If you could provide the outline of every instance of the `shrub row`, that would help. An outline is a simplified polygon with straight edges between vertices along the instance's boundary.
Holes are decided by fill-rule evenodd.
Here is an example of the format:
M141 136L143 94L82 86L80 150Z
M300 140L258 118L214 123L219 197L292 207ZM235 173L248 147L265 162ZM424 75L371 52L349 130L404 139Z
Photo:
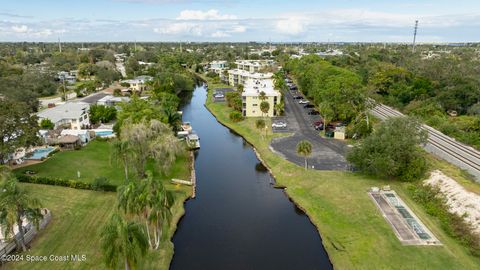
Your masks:
M94 181L94 184L73 180L68 180L56 178L39 176L30 176L22 174L18 174L17 178L20 182L29 183L49 185L58 186L70 187L70 188L87 190L106 191L115 192L117 188L115 185L109 184L105 181L101 181L102 183L98 183L98 181Z
M409 190L414 200L422 205L428 214L435 217L439 220L444 231L449 235L454 238L468 249L473 256L480 257L480 237L473 232L473 226L467 222L461 216L449 212L445 197L440 192L437 188L433 188L430 186L425 186L421 184L409 186Z

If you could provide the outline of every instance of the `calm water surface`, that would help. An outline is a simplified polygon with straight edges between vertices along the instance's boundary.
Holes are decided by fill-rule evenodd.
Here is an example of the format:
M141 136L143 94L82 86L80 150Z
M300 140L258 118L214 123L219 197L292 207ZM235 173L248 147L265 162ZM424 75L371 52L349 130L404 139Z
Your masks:
M203 269L207 270L218 269L333 269L323 246L321 239L316 229L310 222L306 215L295 206L280 189L274 189L271 184L273 180L267 170L256 157L252 147L239 136L217 122L213 116L204 106L207 90L203 87L197 87L190 102L183 107L183 119L192 123L193 128L200 137L201 149L197 152L195 161L197 181L197 191L196 198L186 203L186 214L179 224L178 230L174 236L175 253L170 269Z

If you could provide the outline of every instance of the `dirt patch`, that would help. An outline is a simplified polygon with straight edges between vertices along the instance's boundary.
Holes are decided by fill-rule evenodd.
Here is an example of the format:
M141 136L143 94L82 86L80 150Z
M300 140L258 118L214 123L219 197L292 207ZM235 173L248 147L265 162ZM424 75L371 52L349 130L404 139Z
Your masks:
M430 178L424 181L424 183L438 188L440 192L444 195L447 201L446 202L449 208L449 212L462 216L464 220L472 225L476 234L480 235L480 196L467 190L453 179L445 175L441 171L437 170L431 173Z

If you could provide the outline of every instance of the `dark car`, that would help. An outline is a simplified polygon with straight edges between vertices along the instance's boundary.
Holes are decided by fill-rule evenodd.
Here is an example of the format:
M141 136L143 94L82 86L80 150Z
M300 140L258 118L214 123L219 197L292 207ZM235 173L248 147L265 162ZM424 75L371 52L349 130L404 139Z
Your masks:
M320 113L318 111L314 110L310 110L308 113L308 115L319 115Z
M306 104L302 107L307 108L313 108L316 107L312 104Z
M301 96L294 96L293 99L303 99L303 97Z
M317 130L322 130L324 129L324 125L323 121L315 121L313 124L314 129Z

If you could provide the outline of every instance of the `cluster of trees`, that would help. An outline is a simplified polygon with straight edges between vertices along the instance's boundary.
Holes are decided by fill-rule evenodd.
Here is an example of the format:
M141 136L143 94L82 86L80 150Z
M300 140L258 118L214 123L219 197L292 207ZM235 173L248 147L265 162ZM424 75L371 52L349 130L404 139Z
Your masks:
M95 104L90 106L89 115L89 117L91 124L103 123L107 123L115 119L117 111L115 107L111 106L99 105L95 105Z
M348 125L348 131L355 131L357 137L364 136L370 132L370 128L359 128L359 126L369 126L367 114L368 108L367 96L367 91L362 82L360 76L344 68L335 66L316 55L309 55L298 59L294 59L285 63L285 71L293 75L297 80L299 89L309 98L314 101L315 104L319 109L326 126L330 121L341 121Z
M417 53L412 54L410 49L402 46L389 46L389 48L377 48L372 46L368 47L349 48L353 52L340 57L334 57L327 60L335 65L350 69L359 75L372 96L379 101L395 107L410 115L418 117L428 124L433 126L443 132L473 146L480 147L480 80L478 76L478 56L475 48L470 46L464 47L449 47L425 46L418 48ZM433 53L434 57L425 57L429 53Z
M427 165L421 145L426 143L427 137L426 131L421 129L419 122L414 119L408 118L392 118L379 125L373 133L358 144L348 153L347 160L353 164L355 168L369 174L384 178L397 178L404 181L412 181L421 178L427 170Z

